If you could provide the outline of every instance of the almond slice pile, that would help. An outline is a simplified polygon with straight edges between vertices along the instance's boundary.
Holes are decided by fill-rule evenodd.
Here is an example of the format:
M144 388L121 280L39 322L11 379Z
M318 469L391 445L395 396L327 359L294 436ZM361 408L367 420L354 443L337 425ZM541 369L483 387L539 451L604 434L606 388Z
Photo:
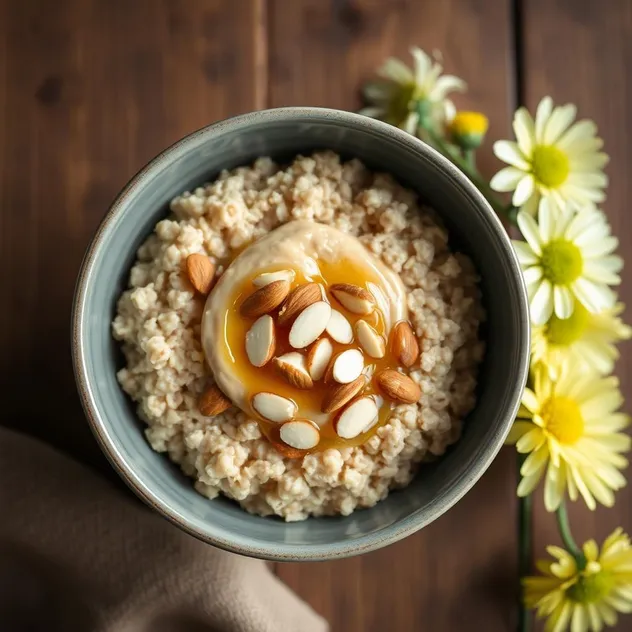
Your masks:
M420 351L418 340L408 322L399 321L391 329L388 300L379 287L367 282L367 289L350 283L335 283L326 290L323 284L315 282L297 283L297 272L288 268L259 274L252 279L252 290L239 305L239 316L249 321L244 343L247 360L252 366L285 383L274 392L274 382L266 381L250 399L251 410L262 420L276 425L271 438L283 456L296 459L319 446L322 427L305 417L297 402L304 406L307 398L315 398L313 410L330 417L328 423L332 423L336 435L343 443L369 432L378 422L384 398L392 405L416 403L422 395L420 386L405 373L418 362ZM192 286L200 293L209 293L214 280L215 268L208 256L192 255L185 262ZM199 397L199 411L206 416L218 415L232 405L217 386L211 386ZM381 332L390 330L389 342ZM287 389L288 385L297 392L295 397Z

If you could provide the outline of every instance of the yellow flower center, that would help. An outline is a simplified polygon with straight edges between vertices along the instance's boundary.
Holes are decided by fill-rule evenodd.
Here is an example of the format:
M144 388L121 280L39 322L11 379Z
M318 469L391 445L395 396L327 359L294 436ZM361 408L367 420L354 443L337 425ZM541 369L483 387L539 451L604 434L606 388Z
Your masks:
M551 145L537 145L534 149L532 159L532 169L535 179L541 184L547 187L552 188L558 187L565 182L569 174L569 161L567 155L561 150L555 146Z
M556 315L552 315L546 326L545 334L550 344L562 346L569 346L578 340L582 337L588 325L589 319L589 313L580 303L576 302L574 308L572 315L566 319L560 319Z
M565 397L551 397L545 403L542 409L541 414L545 427L560 443L569 445L574 443L582 436L584 429L584 421L578 405L572 399Z
M410 111L410 104L413 98L416 86L413 82L407 85L402 85L395 93L389 103L387 115L387 121L395 126L399 125L405 121Z
M615 585L615 581L613 575L606 571L601 570L595 573L582 572L576 583L567 589L566 594L573 601L584 604L598 602L604 599L611 591Z
M470 134L483 136L487 132L488 126L488 120L486 116L480 112L460 111L454 116L448 127L455 136L462 136Z
M565 240L554 240L545 245L542 250L541 261L541 265L543 269L544 277L550 281L553 285L567 285L573 282L581 275L583 268L583 260L580 249L572 242Z

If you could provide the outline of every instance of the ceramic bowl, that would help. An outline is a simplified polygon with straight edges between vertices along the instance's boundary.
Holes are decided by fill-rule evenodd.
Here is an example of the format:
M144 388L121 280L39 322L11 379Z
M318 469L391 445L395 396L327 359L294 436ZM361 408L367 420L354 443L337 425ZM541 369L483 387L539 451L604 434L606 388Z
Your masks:
M424 527L452 507L480 478L502 446L516 412L527 375L529 342L528 305L519 266L506 232L485 199L463 174L441 155L416 138L387 124L348 112L302 107L276 109L243 115L208 126L184 138L155 158L132 179L113 203L88 248L78 279L73 314L72 346L77 385L89 423L106 456L132 489L155 510L189 533L213 545L245 555L276 560L321 560L360 554L393 543ZM480 274L488 318L485 328L487 351L480 375L477 405L464 424L463 437L438 461L426 467L406 489L395 491L373 508L360 510L347 517L312 518L296 523L251 515L223 497L210 501L194 491L193 485L167 457L151 450L133 405L117 383L116 372L121 365L121 355L110 329L118 296L126 286L136 250L168 211L168 201L180 192L215 178L219 171L250 163L259 156L270 156L281 162L323 147L363 161L369 168L389 172L405 185L412 188L436 209L450 230L452 243L472 258Z

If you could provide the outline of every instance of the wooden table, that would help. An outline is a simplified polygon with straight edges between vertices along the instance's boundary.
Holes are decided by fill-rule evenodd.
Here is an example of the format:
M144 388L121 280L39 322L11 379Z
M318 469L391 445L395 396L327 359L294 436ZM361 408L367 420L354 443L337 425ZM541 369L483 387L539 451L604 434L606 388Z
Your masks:
M608 213L625 255L632 258L632 170L632 2L625 0L129 0L0 0L0 255L1 259L0 374L4 422L49 442L112 475L89 432L75 393L69 353L69 317L74 280L86 245L114 195L149 158L185 134L229 115L267 107L302 104L358 109L358 87L389 54L406 58L411 44L443 51L446 70L467 79L470 91L457 104L486 112L492 121L489 139L508 138L513 109L522 102L532 109L543 95L578 103L581 115L596 119L610 155ZM504 450L478 486L452 510L425 530L389 548L358 558L329 563L276 565L276 573L332 622L333 631L496 631L513 629L516 583L516 482L514 453ZM632 529L632 492L622 491L614 510L599 509L594 514L579 506L571 511L578 538L602 537L620 524ZM536 552L558 539L553 521L537 501L534 531ZM625 393L632 392L632 346L627 346L618 366ZM488 175L499 168L488 143L481 162ZM632 277L624 275L622 299L632 304ZM632 630L632 618L621 621L619 630Z

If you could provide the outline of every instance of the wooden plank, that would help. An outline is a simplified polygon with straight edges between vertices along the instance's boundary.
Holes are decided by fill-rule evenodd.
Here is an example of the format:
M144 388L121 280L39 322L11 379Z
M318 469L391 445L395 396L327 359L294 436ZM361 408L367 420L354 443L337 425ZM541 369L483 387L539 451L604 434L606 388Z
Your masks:
M392 547L354 559L316 564L286 564L277 566L278 575L330 620L333 630L357 631L400 630L506 630L511 628L516 573L515 500L514 456L507 450L499 458L476 488L453 510L427 529ZM440 2L366 0L361 2L308 0L294 3L271 0L269 17L270 104L274 106L304 104L351 109L359 108L358 91L363 81L373 76L374 70L387 56L394 55L408 60L408 47L418 45L427 50L441 49L447 71L465 78L471 86L468 95L456 98L460 107L485 110L492 122L490 137L508 137L513 93L510 2L493 0ZM483 152L482 167L488 171L499 168L488 146Z
M0 312L0 389L3 394L3 423L37 435L85 460L104 463L89 432L76 395L68 348L69 316L75 278L87 242L115 194L148 159L185 134L216 119L262 106L265 100L265 81L254 81L262 52L261 1L255 0L232 3L221 0L136 0L62 0L55 2L0 0L0 209L0 259L3 308Z
M621 299L628 305L632 303L632 277L629 272L632 255L632 217L629 211L629 201L632 197L632 183L629 176L632 165L631 127L632 95L628 79L632 62L632 4L627 0L612 0L605 4L586 0L530 0L524 3L523 36L525 56L524 90L526 104L533 111L542 96L550 94L557 103L573 102L577 104L580 118L591 118L596 122L611 160L606 169L610 182L604 208L620 241L620 253L626 260L627 265L620 290ZM582 541L594 537L600 540L620 524L630 532L632 525L632 490L628 487L618 493L614 509L600 508L594 513L578 502L571 509L571 523L577 539ZM540 501L536 509L536 555L542 556L545 545L559 542L554 517L547 515ZM632 412L632 344L621 346L621 357L617 369L624 395L629 397L624 409ZM628 630L632 624L630 616L620 619L618 630ZM630 322L630 309L626 318Z

